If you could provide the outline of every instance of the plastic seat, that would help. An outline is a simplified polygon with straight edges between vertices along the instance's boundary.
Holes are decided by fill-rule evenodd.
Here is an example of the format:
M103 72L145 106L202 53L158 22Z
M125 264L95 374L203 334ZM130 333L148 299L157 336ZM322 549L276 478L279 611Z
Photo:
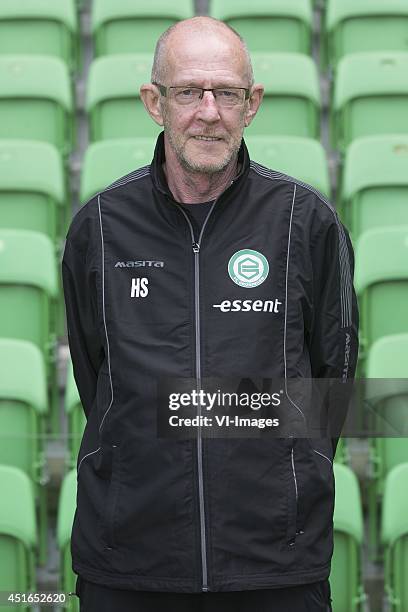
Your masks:
M368 230L361 235L356 244L355 253L355 276L354 281L360 304L361 326L361 340L360 361L365 360L366 352L378 338L391 334L404 333L408 332L408 271L407 267L408 257L408 225L403 226L392 226L382 229L374 229Z
M34 2L30 0L3 0L0 4L0 54L34 54L51 55L59 58L65 62L71 71L78 69L79 51L77 14L74 0L38 0Z
M408 463L404 463L393 468L388 475L385 484L381 535L382 543L385 548L385 566L384 570L385 584L385 590L390 612L403 612L408 609L408 583L406 579L408 571L408 525L407 521L408 511L408 491L407 487L408 477Z
M150 75L153 59L150 54L125 54L102 57L94 60L90 67L87 86L86 109L89 114L90 137L92 141L127 137L128 138L143 136L156 136L163 128L156 124L149 116L140 98L139 91L141 84L150 82Z
M319 138L320 130L320 106L321 108L319 81L316 65L312 59L305 55L294 53L251 53L255 81L265 84L265 92L263 100L256 116L245 132L246 135L280 135Z
M0 464L18 467L26 473L33 483L35 499L39 506L40 528L40 563L46 563L47 525L46 486L47 480L44 443L45 423L48 407L45 366L42 354L34 344L21 340L0 338Z
M76 576L72 569L72 560L70 547L70 543L72 528L76 507L77 481L77 476L76 469L72 469L65 476L61 487L58 506L57 523L57 544L59 549L60 557L59 587L62 592L75 592ZM69 608L70 612L79 612L79 604L78 597L72 595L69 599L71 600Z
M244 0L210 0L210 15L227 23L235 29L242 35L251 51L274 51L293 52L311 54L312 26L312 8L310 0L292 0L288 2L284 0L254 0L249 3Z
M37 545L37 535L35 515L35 508L32 483L26 474L19 468L12 466L0 465L0 487L2 494L2 500L0 506L0 591L7 592L21 592L36 591L35 556ZM30 609L12 605L3 609L8 610L19 609L28 610Z
M339 149L342 154L348 145L355 139L364 136L386 134L408 134L408 111L408 53L396 52L367 52L348 55L339 60L336 76L330 119L330 135L332 147Z
M290 136L258 136L247 135L244 131L244 138L248 148L251 159L265 166L297 178L312 185L330 198L330 185L328 163L325 150L319 141L314 139Z
M156 139L152 137L142 137L138 138L127 138L107 140L93 143L86 149L83 162L80 186L80 202L85 203L94 195L121 177L138 168L148 165L152 161Z
M61 157L56 149L50 144L37 141L9 140L0 140L0 228L27 229L41 232L45 234L55 243L61 234L61 221L65 216L64 206L66 201L63 166Z
M326 10L324 32L325 30L324 43L320 48L326 52L323 61L325 66L330 65L334 67L343 56L350 53L370 51L408 51L408 40L407 36L408 20L408 5L406 0L370 0L370 2L358 2L354 0L328 0Z
M37 140L48 142L54 145L64 155L68 155L72 149L74 141L72 90L68 71L65 63L58 58L41 55L5 55L0 57L0 139L9 138Z
M91 25L94 41L95 57L119 53L148 52L153 53L157 39L168 27L180 20L195 16L193 0L178 0L172 3L167 0L156 0L152 2L146 2L142 0L93 0L91 20Z
M406 436L408 432L408 425L406 417L408 408L408 334L395 334L379 338L372 346L368 354L367 361L366 402L369 402L372 426L384 436L389 432L389 437L375 437L370 440L370 456L371 478L369 489L369 513L370 539L373 559L380 559L383 551L378 548L378 526L381 507L380 506L384 491L384 481L390 471L397 465L408 461L408 449L406 441Z
M72 362L70 358L67 364L67 373L65 393L65 409L68 421L68 459L67 464L69 469L75 468L77 464L78 455L83 434L86 423L86 418L78 392L73 372Z
M395 135L373 136L355 139L346 151L340 199L339 203L344 221L355 239L365 230L391 225L408 224L408 135Z
M333 604L333 609L337 612L358 612L363 610L362 606L366 598L362 582L361 563L361 550L363 538L363 525L362 506L358 481L356 476L350 468L335 462L333 467L335 482L335 502L333 524L334 522L334 548L330 578Z
M56 371L56 347L55 321L57 290L57 280L55 251L49 238L42 233L25 230L0 229L0 337L14 338L31 342L39 348L44 358L55 430L58 431L58 393Z

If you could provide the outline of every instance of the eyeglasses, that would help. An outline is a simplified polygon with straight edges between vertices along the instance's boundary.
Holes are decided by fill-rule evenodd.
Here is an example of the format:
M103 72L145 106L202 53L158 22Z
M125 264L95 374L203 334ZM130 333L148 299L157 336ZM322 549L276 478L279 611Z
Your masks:
M196 107L202 99L205 91L211 91L215 99L218 106L224 108L232 108L243 104L244 100L249 99L250 89L235 87L209 88L210 89L196 87L182 86L172 86L166 87L158 83L153 82L159 89L160 93L166 97L168 89L171 97L178 105Z

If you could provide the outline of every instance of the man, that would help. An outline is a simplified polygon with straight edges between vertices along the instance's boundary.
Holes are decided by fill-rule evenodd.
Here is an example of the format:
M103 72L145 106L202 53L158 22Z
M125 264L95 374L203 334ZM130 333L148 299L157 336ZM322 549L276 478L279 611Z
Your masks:
M208 16L181 21L162 35L156 48L151 83L141 86L141 96L151 118L164 128L157 141L152 164L129 174L95 196L72 218L62 263L69 343L76 381L87 419L77 463L78 491L71 546L82 610L176 610L241 611L254 610L331 610L329 582L334 494L332 464L338 438L229 436L206 436L204 424L180 438L160 426L167 413L161 398L182 399L184 389L190 389L189 416L209 414L198 394L213 377L227 388L237 378L253 389L279 378L278 395L288 413L304 418L304 408L289 390L289 379L325 378L352 379L357 359L358 312L352 282L354 259L349 237L331 205L313 187L250 161L242 136L261 103L263 87L254 83L249 55L238 33Z

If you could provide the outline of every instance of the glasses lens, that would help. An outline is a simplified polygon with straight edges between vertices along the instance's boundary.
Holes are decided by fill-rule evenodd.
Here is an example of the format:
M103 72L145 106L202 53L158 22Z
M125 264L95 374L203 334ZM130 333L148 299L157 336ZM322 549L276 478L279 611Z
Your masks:
M170 89L173 93L174 98L177 103L181 105L185 105L194 104L198 102L201 96L202 89L198 88L175 87Z
M244 89L237 89L239 88L231 89L223 88L221 89L214 89L214 93L217 102L219 106L226 107L232 107L236 106L240 104L244 101L245 91Z

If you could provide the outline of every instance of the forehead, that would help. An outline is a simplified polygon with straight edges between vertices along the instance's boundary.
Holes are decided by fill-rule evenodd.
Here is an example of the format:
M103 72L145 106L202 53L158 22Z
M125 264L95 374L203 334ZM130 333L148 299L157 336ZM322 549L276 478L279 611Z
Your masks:
M219 33L204 35L200 33L191 33L186 36L175 35L169 38L166 51L167 77L169 83L189 84L195 84L204 86L213 84L246 84L246 57L239 39L232 35Z

